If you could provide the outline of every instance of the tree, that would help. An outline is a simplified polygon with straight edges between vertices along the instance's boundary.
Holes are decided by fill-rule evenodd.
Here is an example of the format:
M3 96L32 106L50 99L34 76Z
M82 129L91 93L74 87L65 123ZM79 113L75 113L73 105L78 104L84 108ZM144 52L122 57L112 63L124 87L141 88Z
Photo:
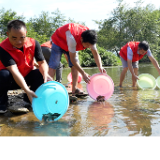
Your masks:
M17 13L11 10L11 9L6 11L3 7L1 10L0 8L0 35L5 38L7 29L7 26L8 22L14 19L18 19L23 21L25 18L22 16L17 16Z
M149 4L144 7L140 7L142 6L142 2L140 1L136 2L136 7L130 8L127 4L123 4L121 0L118 6L118 7L113 10L111 17L108 18L103 21L98 22L94 21L99 25L98 40L98 42L99 46L104 47L104 48L113 52L116 52L118 56L120 48L124 45L129 41L140 41L145 40L149 42L151 49L155 46L157 51L157 49L159 41L159 18L160 20L159 11L155 12L154 7L153 5ZM152 52L156 55L155 50L154 48Z
M41 44L44 42L48 41L48 37L44 34L43 36L43 34L39 34L36 32L35 31L31 23L27 23L26 25L27 29L27 37L30 37L36 40Z
M61 14L59 10L57 9L56 11L51 13L52 16L50 16L49 12L46 12L42 11L40 15L38 16L40 17L30 18L28 21L31 27L32 24L32 27L37 34L42 35L46 35L48 39L49 40L54 31L65 23L66 21L65 17Z
M100 29L98 33L98 42L99 46L103 47L107 50L109 50L113 52L116 52L118 56L119 45L120 46L121 46L124 40L124 23L126 19L125 15L126 11L125 3L123 6L122 2L120 2L117 8L113 10L112 15L110 18L104 20L99 22L95 21L98 25L99 23L99 29Z

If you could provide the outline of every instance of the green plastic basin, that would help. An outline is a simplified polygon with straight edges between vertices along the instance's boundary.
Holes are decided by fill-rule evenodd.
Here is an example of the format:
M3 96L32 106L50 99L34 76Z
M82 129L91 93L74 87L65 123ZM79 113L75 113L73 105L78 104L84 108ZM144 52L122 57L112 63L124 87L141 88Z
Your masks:
M142 89L155 89L156 87L156 80L152 75L147 73L142 73L144 74L141 74L138 76L139 80L137 80L138 87Z

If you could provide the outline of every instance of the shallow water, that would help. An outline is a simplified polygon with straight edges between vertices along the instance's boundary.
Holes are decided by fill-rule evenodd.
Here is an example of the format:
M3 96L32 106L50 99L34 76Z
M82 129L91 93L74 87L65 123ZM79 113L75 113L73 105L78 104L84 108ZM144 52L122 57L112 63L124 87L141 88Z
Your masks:
M160 130L160 90L156 88L155 90L141 90L132 87L131 76L130 72L128 72L126 77L122 88L118 88L120 74L122 70L122 67L106 67L107 73L113 80L115 86L113 95L106 102L102 103L98 103L89 97L82 99L78 99L77 103L70 104L68 109L64 116L59 120L53 123L43 124L34 116L33 112L29 112L28 114L14 115L10 113L7 113L3 115L0 115L0 135L3 136L160 136ZM150 64L141 64L140 67L139 73L150 73L156 78L159 76L155 68ZM62 84L68 84L67 79L65 79L70 71L70 69L64 69L63 74L63 79ZM98 72L98 68L86 68L85 71L91 75ZM79 85L79 87L86 91L86 85L83 80Z

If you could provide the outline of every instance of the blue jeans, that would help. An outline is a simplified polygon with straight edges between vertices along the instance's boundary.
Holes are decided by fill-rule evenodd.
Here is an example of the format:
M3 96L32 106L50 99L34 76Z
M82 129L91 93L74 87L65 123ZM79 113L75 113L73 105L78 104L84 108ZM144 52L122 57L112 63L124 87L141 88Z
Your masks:
M61 57L63 53L67 55L69 64L69 67L72 67L73 65L70 59L69 52L66 51L61 48L53 43L52 44L51 55L49 60L49 64L48 62L50 68L55 69L57 69L61 60Z

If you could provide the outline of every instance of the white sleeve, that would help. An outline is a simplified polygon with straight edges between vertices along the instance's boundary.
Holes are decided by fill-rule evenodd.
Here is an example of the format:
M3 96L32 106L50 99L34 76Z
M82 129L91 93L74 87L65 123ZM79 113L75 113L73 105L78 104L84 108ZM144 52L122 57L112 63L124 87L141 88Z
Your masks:
M127 59L132 60L133 58L133 51L132 50L128 45L127 50Z
M147 51L147 54L145 54L149 57L152 56L151 50L149 48Z
M90 49L95 50L97 50L96 44L93 45L92 46L91 44Z
M75 39L69 30L67 31L66 32L66 36L68 48L69 52L74 53L76 53L75 60L79 63L78 51L77 53L76 48L77 43L76 43Z
M73 36L69 30L67 31L66 32L66 38L69 52L74 53L76 53L76 46L77 44Z

